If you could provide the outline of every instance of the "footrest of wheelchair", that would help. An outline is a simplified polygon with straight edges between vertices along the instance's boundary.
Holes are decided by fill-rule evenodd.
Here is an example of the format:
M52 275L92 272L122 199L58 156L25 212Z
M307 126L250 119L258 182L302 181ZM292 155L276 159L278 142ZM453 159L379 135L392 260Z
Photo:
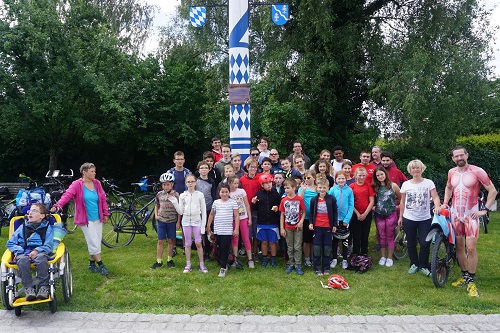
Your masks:
M39 300L37 299L33 301L26 301L26 298L24 297L19 298L14 301L13 306L14 307L31 305L36 304L44 303L52 301L52 299L49 295L49 298L44 300Z

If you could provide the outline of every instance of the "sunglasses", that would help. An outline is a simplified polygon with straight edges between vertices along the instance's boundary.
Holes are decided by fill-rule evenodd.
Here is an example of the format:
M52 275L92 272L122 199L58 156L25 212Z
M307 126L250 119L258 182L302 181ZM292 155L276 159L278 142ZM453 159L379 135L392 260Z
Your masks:
M278 153L270 153L271 157L272 156L278 155Z
M252 153L251 156L258 156L261 154L257 153Z

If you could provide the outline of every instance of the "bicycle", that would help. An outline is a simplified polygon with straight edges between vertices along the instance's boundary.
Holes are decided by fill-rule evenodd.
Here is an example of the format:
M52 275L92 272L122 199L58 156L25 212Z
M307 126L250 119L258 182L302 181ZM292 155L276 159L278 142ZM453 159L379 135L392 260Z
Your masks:
M49 193L51 200L52 205L56 203L69 186L74 175L73 170L70 168L71 174L66 175L60 173L60 170L48 171L45 178L49 179L49 182L42 184L41 188L42 187L46 193ZM62 209L61 216L63 226L67 231L70 234L74 233L78 225L73 224L74 208L74 201L70 200Z
M488 232L488 224L490 219L488 210L486 214L486 215L478 217L479 223L483 228L486 235ZM485 192L480 191L478 198L478 209L479 211L484 210L486 210L486 205L485 207L486 201L486 197L484 193Z
M152 227L156 232L156 221L154 213L156 196L152 195L143 195L136 200L126 209L119 207L112 208L109 210L110 216L109 214L108 222L103 225L102 244L109 248L117 248L129 245L137 234L143 234L149 237L147 234L147 229L146 225L152 216ZM133 209L137 206L137 210Z
M407 239L406 233L402 225L395 228L395 239L394 258L398 260L402 260L408 256Z
M451 269L457 261L456 255L455 236L454 230L450 219L449 218L449 210L444 210L439 214L435 214L431 226L431 230L427 236L426 241L432 241L433 243L431 265L431 273L433 282L436 287L439 288L443 287L446 283Z
M114 179L107 179L103 177L102 182L103 187L106 194L108 206L111 208L129 207L135 200L135 193L129 192L121 192L118 190L118 186L114 184Z
M0 236L1 234L2 227L9 227L10 223L10 220L14 217L18 215L18 211L16 205L16 199L12 199L4 203L0 208ZM0 198L0 200L2 199L4 198Z

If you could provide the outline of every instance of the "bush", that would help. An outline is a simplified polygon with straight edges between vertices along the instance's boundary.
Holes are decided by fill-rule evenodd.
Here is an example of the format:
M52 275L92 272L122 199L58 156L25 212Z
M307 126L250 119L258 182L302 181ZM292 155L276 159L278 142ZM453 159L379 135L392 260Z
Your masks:
M493 151L500 152L500 132L498 133L492 133L480 135L473 135L465 137L462 137L457 140L457 143L466 147L470 149L475 148L480 148L487 149Z
M468 149L469 155L468 163L479 166L485 170L488 174L491 180L498 190L500 184L500 170L497 164L500 159L500 150L496 151L485 148L474 148Z

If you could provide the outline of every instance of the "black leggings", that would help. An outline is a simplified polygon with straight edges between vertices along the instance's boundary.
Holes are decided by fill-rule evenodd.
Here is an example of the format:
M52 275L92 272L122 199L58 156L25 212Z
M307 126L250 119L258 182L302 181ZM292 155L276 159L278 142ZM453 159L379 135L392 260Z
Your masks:
M368 255L368 240L370 232L371 225L372 219L372 213L368 214L366 218L362 221L359 221L356 214L354 213L351 219L349 226L353 239L353 249L351 253L361 255Z
M226 269L227 267L228 259L230 251L232 235L217 235L217 245L219 246L220 256L220 267Z

